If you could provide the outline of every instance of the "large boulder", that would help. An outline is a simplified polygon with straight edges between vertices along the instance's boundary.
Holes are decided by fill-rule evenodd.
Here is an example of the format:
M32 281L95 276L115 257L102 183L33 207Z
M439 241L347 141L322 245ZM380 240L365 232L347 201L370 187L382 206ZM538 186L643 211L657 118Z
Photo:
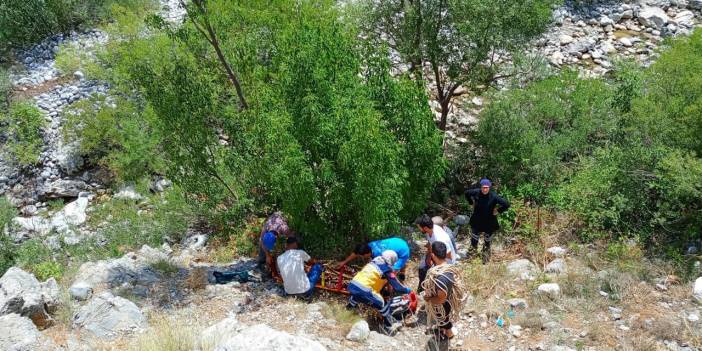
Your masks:
M77 180L72 180L60 179L46 184L43 189L44 197L51 199L60 198L76 198L82 192L86 191L88 189L88 185L85 182Z
M641 24L645 26L658 29L662 29L670 20L665 11L658 7L645 7L639 11L638 15L638 19Z
M135 304L128 300L118 296L114 296L109 292L103 292L92 299L77 312L73 319L73 327L91 332L96 336L103 338L113 338L123 333L138 331L143 329L148 326L147 320L141 311Z
M99 291L105 288L119 286L125 283L148 286L160 281L160 276L151 266L157 262L168 259L168 255L163 252L144 245L139 251L127 253L121 258L110 260L103 260L95 262L87 262L82 265L77 272L76 277L69 291L84 292L90 291L95 292ZM80 299L82 292L73 296Z
M53 216L51 220L51 224L53 228L60 232L64 232L71 226L78 226L84 224L87 218L86 211L88 204L88 199L84 197L81 197L68 204L60 211Z
M234 316L231 316L205 329L200 335L200 339L201 349L213 349L224 342L229 338L239 332L243 327Z
M218 346L215 350L218 351L327 351L326 347L316 341L300 336L295 336L281 331L275 330L263 324L259 324L244 329L229 338Z
M524 280L530 280L535 279L538 272L537 267L531 262L527 259L518 259L511 262L507 265L507 270L510 275L516 276Z
M9 315L0 316L0 350L9 351L33 351L37 350L37 345L42 335L31 320L14 313Z
M689 27L693 27L695 22L694 17L695 19L695 16L693 12L688 10L684 10L676 14L673 21L679 26Z
M0 279L0 315L15 313L30 318L38 327L46 327L50 325L52 321L50 314L57 306L59 302L59 289L55 279L51 278L44 283L40 283L33 274L28 273L17 267L11 267Z

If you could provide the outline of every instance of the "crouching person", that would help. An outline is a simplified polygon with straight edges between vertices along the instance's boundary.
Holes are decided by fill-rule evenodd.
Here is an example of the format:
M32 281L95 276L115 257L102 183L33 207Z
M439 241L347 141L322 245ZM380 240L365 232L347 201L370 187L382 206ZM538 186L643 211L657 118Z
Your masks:
M320 264L313 264L306 272L305 263L314 263L311 257L305 251L298 249L298 240L294 237L289 237L286 242L286 251L277 258L277 266L283 282L285 292L289 295L296 295L308 298L313 294L316 285L320 279L323 269Z
M392 299L386 303L381 294L381 290L389 283L395 292L402 294L409 294L411 289L403 285L397 279L393 267L397 262L398 258L397 253L391 250L386 250L380 256L373 258L371 262L365 265L363 269L355 275L351 282L348 286L348 290L351 295L349 302L349 307L356 307L360 302L371 306L377 310L383 316L384 322L382 328L387 334L392 334L401 324L393 317L394 309L398 300Z

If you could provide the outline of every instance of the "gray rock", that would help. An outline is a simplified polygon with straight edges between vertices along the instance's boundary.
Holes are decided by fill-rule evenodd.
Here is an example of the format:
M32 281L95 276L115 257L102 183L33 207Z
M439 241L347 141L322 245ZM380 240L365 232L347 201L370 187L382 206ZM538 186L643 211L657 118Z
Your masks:
M560 258L565 256L567 252L567 250L559 246L555 246L547 249L546 251L552 255L557 258Z
M82 192L87 190L88 186L84 181L60 179L49 183L44 186L43 191L45 197L54 199L57 198L72 198L77 197Z
M526 259L520 259L510 262L507 266L507 270L510 275L516 276L524 280L530 280L534 279L538 271L536 267L533 263Z
M528 308L528 304L526 300L521 298L514 298L507 301L511 308L517 310L523 310Z
M136 253L131 252L126 254L121 258L110 260L103 260L95 262L85 262L78 270L74 283L71 287L89 287L94 291L98 291L104 288L115 287L126 283L131 284L151 285L159 281L160 277L151 267L152 264L164 260L168 260L168 256L161 251L149 247L145 245Z
M51 220L51 226L59 232L64 232L69 229L70 226L78 226L83 224L87 218L86 211L88 204L88 199L80 196L78 199L68 204L60 211L53 216Z
M138 307L130 301L118 296L114 296L109 292L103 292L92 299L78 311L74 317L73 324L74 327L88 331L96 336L103 338L113 338L123 333L138 331L148 326L146 318Z
M689 0L688 7L692 9L695 9L702 10L702 0Z
M229 316L229 317L205 329L200 336L200 343L203 349L214 349L216 346L221 344L229 338L239 332L243 327L234 316Z
M693 291L693 299L699 303L702 304L702 277L698 277L700 278L697 278L694 284Z
M362 342L366 340L370 334L369 324L364 320L360 320L354 324L349 332L346 336L346 339L351 341Z
M326 351L327 349L320 343L302 336L295 336L281 331L275 330L264 324L259 324L244 329L233 335L220 344L214 349L217 351Z
M566 273L567 269L567 265L564 259L560 258L556 258L545 267L545 272L547 273L558 274L562 274Z
M658 29L663 28L670 20L664 10L658 7L645 7L639 11L638 15L638 19L641 24L647 27Z
M196 234L186 238L183 243L183 247L184 247L191 250L197 250L205 247L206 244L208 239L208 235L204 234Z
M560 295L560 288L558 284L556 283L544 283L546 284L541 284L537 289L537 294L548 297L552 299L557 299Z
M80 301L84 301L89 299L92 295L93 291L92 287L90 287L88 283L84 282L77 282L72 285L69 289L69 294L75 299Z
M37 345L40 339L41 334L31 320L25 317L13 313L8 315L0 316L0 350L11 351L33 351L37 350Z
M172 182L168 179L160 178L152 183L150 187L150 190L157 193L161 192L165 192L164 191L172 186Z
M80 80L84 79L84 73L82 71L78 70L79 71L75 71L73 75L75 79Z
M570 36L565 34L563 34L559 36L559 41L560 45L567 45L573 42L574 41L573 37Z
M619 41L622 45L626 47L630 47L634 45L633 44L631 38L627 37L623 37L619 39Z
M0 279L0 315L15 313L30 318L38 327L46 327L50 325L52 321L50 314L58 305L59 301L59 290L58 285L52 277L44 283L40 283L33 274L28 273L16 267L11 267Z
M684 10L676 14L676 15L673 20L677 25L687 27L693 27L694 25L694 20L695 16L693 12L688 10Z

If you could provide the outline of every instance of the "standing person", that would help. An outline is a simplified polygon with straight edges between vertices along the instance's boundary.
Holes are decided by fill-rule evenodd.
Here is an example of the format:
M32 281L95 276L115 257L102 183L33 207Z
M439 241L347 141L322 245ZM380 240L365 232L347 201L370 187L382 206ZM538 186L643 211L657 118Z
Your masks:
M458 247L456 241L456 235L459 233L454 233L446 224L441 216L435 216L431 218L433 223L436 225L440 226L449 236L451 240L454 249L458 250Z
M298 249L298 240L294 237L289 237L286 241L286 251L277 258L277 266L282 279L285 292L289 295L304 295L304 297L310 297L314 291L316 285L320 279L322 271L322 265L313 262L312 258L303 250ZM304 267L306 262L314 263L307 272Z
M468 189L465 194L469 204L473 206L473 211L469 223L471 227L471 251L476 254L478 244L480 237L480 233L484 233L484 242L482 252L482 259L484 263L489 261L492 237L495 231L499 229L497 215L506 211L510 206L509 202L491 190L492 184L490 180L483 178L480 182L480 189Z
M368 259L381 256L384 251L391 250L397 254L398 260L393 266L394 271L399 272L398 277L401 281L405 281L405 273L406 263L410 257L410 250L409 246L405 240L397 237L393 237L385 239L378 240L360 244L356 246L351 254L344 260L338 263L337 268L345 265L357 258L363 258Z
M287 221L281 212L278 211L273 213L267 218L262 227L259 243L259 250L258 261L259 267L263 269L265 264L273 273L273 259L272 252L279 236L282 236L287 238L292 236Z
M420 231L426 234L427 240L427 253L424 260L420 261L419 272L419 284L418 291L422 292L422 283L427 273L428 269L432 266L431 255L432 244L437 241L444 243L447 249L447 262L453 265L458 257L449 235L439 226L434 224L428 215L424 214L418 218L415 222Z
M450 339L454 337L453 322L458 320L465 294L464 288L458 267L447 263L447 246L442 242L437 241L432 244L431 258L433 262L433 266L429 270L426 278L422 284L427 309L427 324L432 332L432 340L430 340L430 350L448 350Z
M360 303L367 304L378 310L383 317L384 322L382 327L387 334L391 334L399 327L399 323L395 319L392 314L395 300L392 299L386 303L381 294L382 289L389 283L396 292L402 294L408 294L412 291L397 280L393 268L398 259L397 254L391 250L385 250L381 256L373 258L371 262L365 265L362 270L355 275L348 286L348 290L351 295L349 299L348 307L354 308Z

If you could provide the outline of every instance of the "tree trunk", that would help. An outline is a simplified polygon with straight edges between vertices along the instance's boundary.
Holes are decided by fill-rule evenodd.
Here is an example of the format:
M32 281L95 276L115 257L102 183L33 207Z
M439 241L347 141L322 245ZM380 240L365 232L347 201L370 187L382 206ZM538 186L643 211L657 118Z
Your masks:
M439 101L441 108L441 115L439 123L439 126L438 126L441 131L446 131L448 114L449 112L451 95L448 95Z

